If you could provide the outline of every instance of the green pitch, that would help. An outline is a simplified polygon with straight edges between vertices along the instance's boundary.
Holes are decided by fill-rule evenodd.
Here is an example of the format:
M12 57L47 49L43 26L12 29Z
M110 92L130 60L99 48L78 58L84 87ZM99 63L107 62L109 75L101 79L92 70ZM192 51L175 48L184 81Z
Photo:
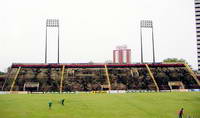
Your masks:
M183 107L185 111L184 118L186 118L186 115L191 115L191 118L200 118L200 92L166 92L162 93L137 93L115 94L55 94L28 94L22 95L16 94L4 95L0 95L0 118L177 118L177 113L179 109ZM48 108L48 104L49 100L53 102L51 111ZM63 107L60 103L59 100L65 98L65 104Z

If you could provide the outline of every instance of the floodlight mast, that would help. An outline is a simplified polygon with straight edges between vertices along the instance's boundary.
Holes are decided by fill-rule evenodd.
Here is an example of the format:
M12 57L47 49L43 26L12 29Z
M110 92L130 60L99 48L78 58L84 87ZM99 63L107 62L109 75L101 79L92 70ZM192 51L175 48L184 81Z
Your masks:
M141 63L143 63L143 48L142 35L142 28L151 28L152 30L152 41L153 55L153 63L155 63L155 53L154 40L153 26L153 22L150 20L141 20L140 25L140 35L141 39L140 37L141 43Z
M142 28L140 23L140 36L141 48L141 63L143 63L143 48L142 35ZM142 23L142 22L141 21L141 23Z
M46 22L46 33L45 46L45 65L47 62L47 35L48 37L47 32L48 34L47 29L49 27L57 27L58 28L58 51L57 62L59 65L59 59L60 53L59 55L60 50L59 52L60 48L59 50L60 46L59 48L60 44L59 46L60 41L59 40L60 40L59 37L59 20L57 19L47 19Z

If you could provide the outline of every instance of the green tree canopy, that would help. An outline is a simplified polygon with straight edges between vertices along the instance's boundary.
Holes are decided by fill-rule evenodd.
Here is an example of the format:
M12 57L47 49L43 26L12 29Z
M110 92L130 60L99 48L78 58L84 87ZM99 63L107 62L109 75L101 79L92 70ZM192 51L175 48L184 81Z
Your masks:
M6 74L5 73L0 71L0 75Z
M181 58L182 59L174 58L166 58L168 59L164 59L163 62L173 62L171 63L176 62L180 62L187 63L187 61L186 60Z

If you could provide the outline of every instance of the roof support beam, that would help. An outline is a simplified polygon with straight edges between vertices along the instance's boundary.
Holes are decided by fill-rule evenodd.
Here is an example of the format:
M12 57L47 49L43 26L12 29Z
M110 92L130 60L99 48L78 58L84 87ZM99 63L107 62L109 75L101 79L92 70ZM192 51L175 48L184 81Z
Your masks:
M105 69L107 80L108 86L109 88L109 92L111 89L111 87L109 75L107 65L105 63L104 67L105 65Z
M21 69L21 67L18 68L13 81L10 89L10 92L12 92L15 82Z
M147 72L151 75L150 76L152 79L156 87L157 93L159 91L159 87L158 86L152 73L148 65L146 64L145 65L147 69L149 71Z
M64 75L65 65L63 65L61 74L60 87L60 93L62 93L63 85L63 81Z
M189 66L189 65L185 63L186 64L184 64L186 68L190 74L192 76L199 86L200 86L200 82L197 77L196 75Z

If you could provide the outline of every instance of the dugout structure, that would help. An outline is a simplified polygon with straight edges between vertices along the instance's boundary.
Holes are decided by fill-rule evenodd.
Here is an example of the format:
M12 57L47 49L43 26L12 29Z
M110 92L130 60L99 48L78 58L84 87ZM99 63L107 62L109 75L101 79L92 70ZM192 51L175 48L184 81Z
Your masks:
M182 82L180 81L175 81L171 82L168 82L168 84L170 88L170 90L175 89L173 88L178 89L184 89L184 86Z
M39 89L39 82L25 82L23 89L23 91L38 91Z
M4 86L1 90L8 91L22 91L25 83L35 82L39 83L38 91L46 92L51 91L61 92L66 91L90 91L113 90L153 90L157 91L162 90L170 90L169 82L173 82L178 81L183 83L185 89L196 89L200 88L200 83L196 76L187 64L164 64L160 63L154 64L89 64L84 64L12 64L11 68L7 74L7 77L4 82Z

